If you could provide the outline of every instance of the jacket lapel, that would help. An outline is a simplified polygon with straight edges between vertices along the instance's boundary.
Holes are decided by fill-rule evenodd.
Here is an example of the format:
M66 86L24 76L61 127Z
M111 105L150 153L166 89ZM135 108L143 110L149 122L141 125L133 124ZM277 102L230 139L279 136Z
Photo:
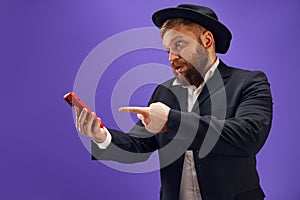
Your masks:
M187 110L187 89L182 87L183 86L177 85L173 85L171 91L172 89L172 91L176 97L179 103L180 109L181 111L186 112Z
M201 105L209 96L213 95L216 91L222 87L224 87L230 75L230 71L228 67L220 60L220 63L216 69L213 76L208 80L200 94L197 100L199 104L195 104L193 108L193 111L195 111L199 109L199 105Z

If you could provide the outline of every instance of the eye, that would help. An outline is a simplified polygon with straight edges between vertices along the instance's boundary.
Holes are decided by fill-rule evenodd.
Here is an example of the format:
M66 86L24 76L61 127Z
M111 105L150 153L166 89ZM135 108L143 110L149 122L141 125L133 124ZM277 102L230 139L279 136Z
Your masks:
M182 49L182 48L184 44L184 42L183 41L179 41L175 43L175 48L178 50Z
M165 50L168 54L172 51L177 52L183 49L185 45L185 42L183 41L176 41L178 42L174 42L172 45L172 48L166 48L166 50Z

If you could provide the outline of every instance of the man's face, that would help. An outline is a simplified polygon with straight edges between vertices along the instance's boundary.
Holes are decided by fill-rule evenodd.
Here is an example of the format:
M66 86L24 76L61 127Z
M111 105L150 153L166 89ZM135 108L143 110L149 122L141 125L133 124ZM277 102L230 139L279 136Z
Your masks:
M207 51L200 43L200 33L196 35L189 26L185 25L181 25L171 29L167 30L163 36L163 44L169 54L169 59L171 63L171 67L173 72L179 83L185 86L191 85L195 85L197 87L201 84L203 80L203 76L207 69L209 56Z

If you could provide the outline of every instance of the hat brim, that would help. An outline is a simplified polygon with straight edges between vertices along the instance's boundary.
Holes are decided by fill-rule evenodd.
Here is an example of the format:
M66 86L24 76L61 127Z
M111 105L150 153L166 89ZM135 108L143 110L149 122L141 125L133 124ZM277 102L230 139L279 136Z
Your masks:
M161 28L164 22L172 18L184 18L199 24L206 28L207 30L211 31L214 37L216 48L216 52L219 53L224 54L228 51L232 37L231 33L227 27L215 19L209 16L195 11L191 9L178 7L176 8L169 8L160 10L156 12L152 15L152 19L155 25L159 28Z

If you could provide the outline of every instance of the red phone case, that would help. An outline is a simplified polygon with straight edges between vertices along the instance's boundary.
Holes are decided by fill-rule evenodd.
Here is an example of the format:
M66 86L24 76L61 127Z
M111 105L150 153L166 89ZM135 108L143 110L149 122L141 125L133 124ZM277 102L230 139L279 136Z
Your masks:
M89 114L93 111L92 110L73 92L70 92L64 95L64 99L71 107L76 106L81 110L84 108L86 108ZM102 128L104 127L104 123L100 120L99 119L100 125L101 129ZM98 119L96 115L95 119Z

